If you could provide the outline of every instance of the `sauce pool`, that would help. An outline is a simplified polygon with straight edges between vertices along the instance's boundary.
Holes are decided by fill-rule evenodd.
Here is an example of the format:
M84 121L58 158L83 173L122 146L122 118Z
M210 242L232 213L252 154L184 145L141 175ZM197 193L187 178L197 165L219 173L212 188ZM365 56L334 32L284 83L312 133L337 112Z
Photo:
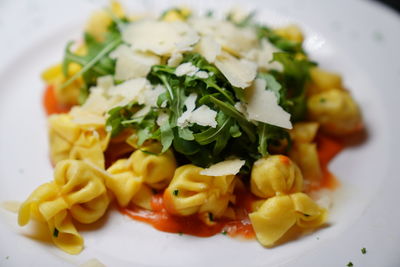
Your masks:
M201 237L208 237L219 233L226 234L232 237L242 237L246 239L252 239L256 237L248 215L252 209L252 204L259 199L249 192L249 190L243 187L237 187L234 193L236 197L236 203L230 206L235 212L235 219L224 218L215 220L211 225L208 225L196 215L186 216L178 216L168 213L164 205L163 192L153 195L151 202L152 210L147 210L134 206L124 208L119 207L120 212L136 220L148 223L158 230L166 232L191 235ZM344 148L343 142L323 135L318 135L317 140L318 154L323 174L320 184L312 185L310 189L312 191L324 188L335 189L339 184L333 174L329 171L328 166L329 162Z

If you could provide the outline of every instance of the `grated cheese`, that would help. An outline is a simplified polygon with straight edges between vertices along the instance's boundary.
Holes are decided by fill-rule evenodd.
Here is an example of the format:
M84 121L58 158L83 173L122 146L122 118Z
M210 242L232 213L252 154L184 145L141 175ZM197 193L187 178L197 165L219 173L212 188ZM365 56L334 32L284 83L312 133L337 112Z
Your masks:
M235 175L240 171L241 167L245 164L245 160L236 159L232 159L230 160L226 160L215 164L201 171L200 174L210 176L218 176L231 175Z

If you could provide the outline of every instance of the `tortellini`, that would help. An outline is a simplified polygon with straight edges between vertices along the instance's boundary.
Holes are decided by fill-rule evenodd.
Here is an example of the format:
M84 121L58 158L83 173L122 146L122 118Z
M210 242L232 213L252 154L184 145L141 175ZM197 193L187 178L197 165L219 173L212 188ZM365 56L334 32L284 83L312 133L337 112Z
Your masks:
M25 225L32 219L47 223L49 229L53 235L53 240L56 245L68 253L75 254L80 252L83 247L83 240L72 223L71 218L79 222L87 224L95 222L103 216L110 202L110 198L104 184L104 181L108 174L89 163L83 161L71 160L65 160L57 163L54 173L54 182L46 183L37 188L20 207L18 221L21 226Z
M328 91L319 93L311 96L307 102L309 119L320 123L322 130L330 134L337 135L342 135L349 134L357 130L361 127L361 114L358 106L350 94L346 91L338 89L333 89Z
M304 178L311 181L319 181L322 177L322 172L319 159L316 143L313 143L313 140L316 136L319 124L315 122L304 122L300 123L296 123L290 133L290 135L293 141L292 147L289 153L290 158L298 165L302 173Z
M309 197L303 193L296 193L291 195L282 195L273 197L266 200L257 211L250 213L249 216L259 242L264 246L271 246L283 236L290 228L296 224L302 228L315 228L320 226L326 222L327 212L325 209L321 208Z
M49 124L50 153L53 164L56 164L62 160L67 159L83 159L91 162L100 168L104 168L105 161L103 152L107 147L109 136L103 129L83 129L73 122L69 114L51 115L48 120Z
M168 151L162 154L158 155L161 150L161 145L156 143L142 148L132 153L129 159L122 159L115 162L107 171L112 175L106 182L108 187L115 195L120 206L127 206L141 188L147 186L156 189L160 189L165 188L173 177L176 167L176 162L172 151Z
M217 176L211 176L201 175L200 173L203 169L191 164L187 164L176 169L174 177L164 193L164 202L167 209L170 213L183 216L187 216L197 213L211 213L213 216L218 217L222 216L226 209L230 201L234 199L233 192L235 181L235 175Z
M318 93L334 89L342 89L343 87L342 83L342 79L340 75L335 73L324 70L317 67L310 69L311 83L309 88L308 89L308 94L312 95Z
M301 191L303 186L303 179L301 171L294 162L293 162L287 157L283 155L275 155L266 157L260 159L254 163L251 173L251 177L250 181L251 191L254 195L264 198L272 197L279 193L287 194Z

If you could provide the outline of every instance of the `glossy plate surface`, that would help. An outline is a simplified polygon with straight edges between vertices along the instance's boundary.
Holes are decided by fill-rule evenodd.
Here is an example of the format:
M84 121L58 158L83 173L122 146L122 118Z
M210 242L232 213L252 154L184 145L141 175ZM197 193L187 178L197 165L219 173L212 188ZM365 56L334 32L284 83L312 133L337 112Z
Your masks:
M198 238L160 232L147 225L130 219L112 209L104 219L91 228L81 229L85 242L85 249L79 256L71 256L60 251L51 244L27 238L33 233L29 227L21 228L17 226L16 214L0 208L0 266L70 266L79 265L94 258L108 266L344 266L350 261L356 266L400 266L400 255L397 250L400 240L399 221L400 185L398 152L400 148L399 136L400 62L400 17L393 12L373 2L354 0L350 1L286 0L254 1L237 3L244 8L257 11L257 19L271 25L298 24L304 29L306 36L305 49L322 67L342 73L345 83L361 106L368 133L368 139L361 145L347 149L332 162L331 169L340 179L341 187L335 192L333 209L330 214L329 226L312 234L271 249L265 249L255 241L242 241L219 235L209 238ZM91 11L105 5L107 1L56 1L2 0L0 6L0 106L0 201L22 201L40 184L51 179L52 171L48 156L46 120L41 104L43 85L39 74L48 66L61 60L67 40L80 38L84 23ZM130 1L127 5L131 11L153 13L184 2L194 10L204 11L212 8L221 14L234 4L230 1L204 1ZM367 250L366 255L360 252L364 246Z

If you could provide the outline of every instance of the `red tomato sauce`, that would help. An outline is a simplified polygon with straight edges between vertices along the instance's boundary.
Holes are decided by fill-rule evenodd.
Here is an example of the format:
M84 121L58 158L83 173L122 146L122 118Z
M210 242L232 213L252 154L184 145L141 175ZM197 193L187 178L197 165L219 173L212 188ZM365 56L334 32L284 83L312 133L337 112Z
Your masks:
M70 109L72 107L60 104L57 100L55 93L55 89L53 85L48 85L44 93L43 98L43 104L45 111L48 116L54 114L63 113L67 113Z
M155 228L161 231L173 233L193 235L200 237L208 237L220 233L232 236L241 236L248 239L252 239L255 235L248 216L250 209L245 208L246 204L249 208L251 205L250 201L254 197L248 192L241 192L237 194L239 205L233 206L236 214L236 219L232 220L226 219L215 219L211 225L208 225L199 218L197 214L188 216L178 216L168 213L164 205L163 193L154 194L151 204L153 210L146 210L135 206L126 208L119 207L119 210L123 213L134 219L150 224ZM240 202L240 198L247 199L243 202Z
M226 234L232 237L243 237L247 239L252 239L256 237L248 215L252 210L252 203L260 199L255 196L247 189L239 186L235 190L236 199L235 204L230 206L235 211L235 219L224 218L215 220L213 224L208 225L199 218L197 214L189 216L178 216L170 214L165 207L163 196L163 192L155 194L152 199L151 205L153 210L147 210L134 206L125 208L119 207L120 212L136 220L148 223L158 230L166 232L192 235L200 237L208 237L219 233ZM329 162L345 147L342 141L318 134L317 139L318 154L323 174L322 179L320 183L311 187L310 191L324 188L335 189L339 184L334 175L330 173L328 166ZM282 157L282 161L286 161L286 157Z

